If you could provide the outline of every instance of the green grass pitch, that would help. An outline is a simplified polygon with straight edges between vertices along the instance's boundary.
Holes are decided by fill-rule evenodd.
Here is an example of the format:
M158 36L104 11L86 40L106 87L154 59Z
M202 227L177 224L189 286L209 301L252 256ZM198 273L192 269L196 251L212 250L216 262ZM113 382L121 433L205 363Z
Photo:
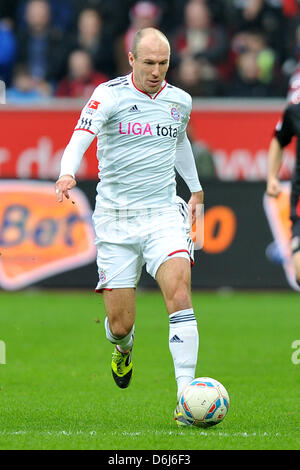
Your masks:
M226 294L193 292L193 301L198 323L200 342L197 376L209 376L220 380L228 390L231 400L230 413L220 425L207 429L194 428L177 428L173 418L176 399L176 390L172 360L168 347L168 319L161 295L157 292L137 292L136 339L134 349L134 374L130 387L125 390L118 389L111 376L110 365L112 346L104 337L104 311L102 297L91 292L50 292L29 290L25 292L0 294L0 339L6 344L6 364L0 364L0 449L101 449L112 450L273 449L300 449L300 364L292 360L292 343L300 338L300 298L298 293L238 293Z

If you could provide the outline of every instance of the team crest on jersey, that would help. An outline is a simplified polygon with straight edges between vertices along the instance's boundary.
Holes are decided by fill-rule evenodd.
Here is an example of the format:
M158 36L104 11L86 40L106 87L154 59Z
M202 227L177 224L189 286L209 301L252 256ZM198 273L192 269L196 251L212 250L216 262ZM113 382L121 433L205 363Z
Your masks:
M176 121L179 121L180 117L181 116L180 111L176 105L172 105L171 110L171 114L172 118Z

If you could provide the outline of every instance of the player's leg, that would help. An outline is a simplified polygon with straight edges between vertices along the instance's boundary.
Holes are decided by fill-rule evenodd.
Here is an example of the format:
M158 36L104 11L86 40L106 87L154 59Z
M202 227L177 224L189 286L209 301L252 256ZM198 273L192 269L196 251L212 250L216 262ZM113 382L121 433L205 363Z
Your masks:
M173 255L171 258L161 264L156 273L156 279L161 289L163 295L167 310L170 315L179 310L189 309L192 308L191 291L191 268L190 261L185 257L180 257Z
M296 279L297 282L300 287L300 218L298 217L293 217L292 220L292 239L291 241L292 259L295 271ZM300 203L299 201L299 205L300 207ZM300 197L299 200L300 202Z
M173 360L177 385L177 399L184 388L195 376L195 372L197 363L199 339L196 319L192 305L191 294L191 272L190 261L182 257L174 257L162 263L156 274L156 279L161 289L169 316L169 347Z
M116 345L113 354L111 366L113 377L117 385L121 388L127 388L129 384L132 374L132 365L131 354L134 338L135 304L135 289L131 288L104 290L103 294L106 313L105 326L107 340Z
M126 388L129 384L132 373L132 367L131 354L134 337L135 305L135 289L141 270L141 262L139 250L131 245L124 245L113 243L101 242L98 246L97 260L99 276L99 282L96 289L97 293L102 291L106 313L105 324L106 337L111 343L115 345L111 364L113 377L117 385L121 388Z
M158 217L153 213L151 220L151 231L143 250L147 270L158 283L161 289L169 315L169 348L173 359L177 384L177 395L179 396L184 387L194 378L197 360L199 339L198 335L197 324L192 305L191 296L191 265L193 261L193 243L189 236L190 230L188 218L188 211L186 203L182 200L182 204L186 205L186 210L180 210L175 206Z
M106 314L105 325L106 333L107 337L112 343L116 344L121 352L126 353L133 346L134 325L136 309L135 304L135 288L115 288L117 289L105 290L103 292L103 296Z

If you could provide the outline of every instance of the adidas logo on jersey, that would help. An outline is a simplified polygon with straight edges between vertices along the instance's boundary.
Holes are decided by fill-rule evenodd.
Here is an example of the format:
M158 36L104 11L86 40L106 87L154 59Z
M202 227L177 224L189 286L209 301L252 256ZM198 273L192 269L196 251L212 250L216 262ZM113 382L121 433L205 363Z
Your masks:
M132 106L129 110L129 112L140 112L140 111L137 106L138 105L136 105Z
M170 339L170 343L183 343L183 341L176 335L175 335Z

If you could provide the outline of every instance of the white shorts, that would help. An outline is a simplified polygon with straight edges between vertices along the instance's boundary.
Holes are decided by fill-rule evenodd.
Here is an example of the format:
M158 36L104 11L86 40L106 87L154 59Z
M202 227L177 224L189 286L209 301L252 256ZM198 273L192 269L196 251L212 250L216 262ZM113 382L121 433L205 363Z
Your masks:
M177 196L178 204L170 208L139 210L114 210L96 209L93 215L93 219L96 235L95 243L97 247L97 261L99 277L99 281L95 290L99 292L116 288L135 288L139 281L143 265L146 265L147 272L155 279L157 271L161 264L172 257L184 257L194 264L194 244L189 235L190 231L187 204Z

